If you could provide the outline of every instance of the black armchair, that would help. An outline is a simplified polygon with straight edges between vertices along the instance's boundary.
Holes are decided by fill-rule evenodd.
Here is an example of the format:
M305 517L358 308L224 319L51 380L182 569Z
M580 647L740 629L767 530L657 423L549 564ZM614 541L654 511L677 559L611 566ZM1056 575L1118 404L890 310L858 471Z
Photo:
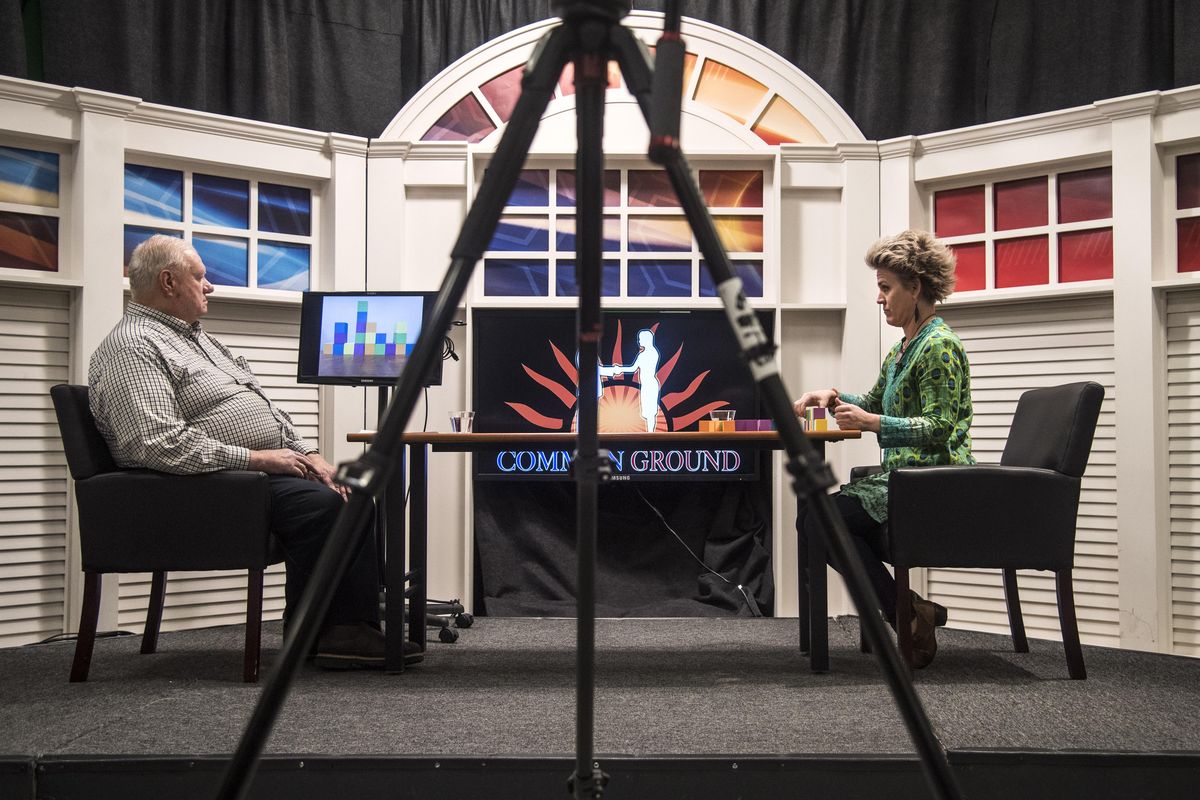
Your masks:
M95 641L102 573L151 572L152 582L141 653L155 653L161 621L167 571L248 569L247 614L243 677L247 683L258 680L264 568L281 560L269 531L270 497L265 472L229 471L183 476L141 469L117 468L89 410L87 386L60 384L50 388L78 505L82 568L85 574L82 614L70 681L86 681Z
M895 469L889 476L889 518L885 545L895 568L897 592L897 627L900 649L907 663L912 664L911 603L908 570L914 567L1001 568L1015 652L1028 652L1016 580L1016 569L1049 570L1055 572L1060 625L1071 679L1086 679L1074 606L1072 578L1074 542L1081 481L1089 456L1104 391L1096 382L1083 382L1027 391L1020 397L1000 465L955 466Z

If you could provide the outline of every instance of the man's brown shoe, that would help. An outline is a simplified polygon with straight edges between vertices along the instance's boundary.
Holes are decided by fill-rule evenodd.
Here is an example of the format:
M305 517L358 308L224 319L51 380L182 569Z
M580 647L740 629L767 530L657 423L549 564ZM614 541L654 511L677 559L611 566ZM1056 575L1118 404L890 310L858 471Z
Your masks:
M364 622L331 625L319 637L316 653L313 660L316 665L326 669L383 669L387 644L383 633ZM424 656L415 642L404 641L404 664L408 665L420 662Z
M928 666L933 660L937 650L935 615L933 604L923 600L920 604L913 605L912 631L913 666L918 669Z

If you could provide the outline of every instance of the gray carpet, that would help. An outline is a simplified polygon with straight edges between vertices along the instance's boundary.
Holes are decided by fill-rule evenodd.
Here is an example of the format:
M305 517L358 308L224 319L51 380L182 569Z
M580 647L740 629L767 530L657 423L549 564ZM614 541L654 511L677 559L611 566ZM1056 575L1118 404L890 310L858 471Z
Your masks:
M878 754L911 752L910 743L872 658L857 652L857 620L841 619L831 622L831 674L813 675L797 652L795 619L600 619L595 750L600 755L747 754ZM307 664L300 672L266 751L279 754L374 755L572 755L574 746L574 620L481 618L452 645L433 641L425 662L402 675L324 672ZM1200 752L1200 660L1085 646L1088 681L1069 681L1059 643L1031 641L1031 654L1013 654L1007 637L943 629L935 664L917 674L916 685L940 738L947 749L1004 748L1062 751ZM138 636L98 641L88 683L67 683L73 642L0 649L0 755L214 754L232 751L259 693L257 686L240 683L242 627L162 634L157 655L141 656ZM280 646L279 624L269 624L264 635L264 670Z

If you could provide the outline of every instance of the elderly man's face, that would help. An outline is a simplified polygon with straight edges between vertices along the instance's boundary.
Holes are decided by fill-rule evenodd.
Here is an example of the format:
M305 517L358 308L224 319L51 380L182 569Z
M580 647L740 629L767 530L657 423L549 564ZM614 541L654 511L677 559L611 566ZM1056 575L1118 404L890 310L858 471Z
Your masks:
M195 252L189 252L186 257L185 264L181 269L172 272L170 284L172 292L171 298L174 308L173 315L187 323L195 323L208 312L207 295L211 293L214 287L206 279L206 269L200 257Z

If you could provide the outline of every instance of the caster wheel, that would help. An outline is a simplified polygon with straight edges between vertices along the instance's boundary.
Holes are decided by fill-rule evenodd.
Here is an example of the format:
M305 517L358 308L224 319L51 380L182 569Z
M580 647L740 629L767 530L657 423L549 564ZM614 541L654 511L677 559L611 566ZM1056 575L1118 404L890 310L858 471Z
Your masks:
M457 641L459 637L458 631L451 628L441 628L439 631L439 640L444 643L453 643Z
M464 612L457 615L455 619L455 626L459 628L470 628L472 625L474 620L473 615L467 612Z

